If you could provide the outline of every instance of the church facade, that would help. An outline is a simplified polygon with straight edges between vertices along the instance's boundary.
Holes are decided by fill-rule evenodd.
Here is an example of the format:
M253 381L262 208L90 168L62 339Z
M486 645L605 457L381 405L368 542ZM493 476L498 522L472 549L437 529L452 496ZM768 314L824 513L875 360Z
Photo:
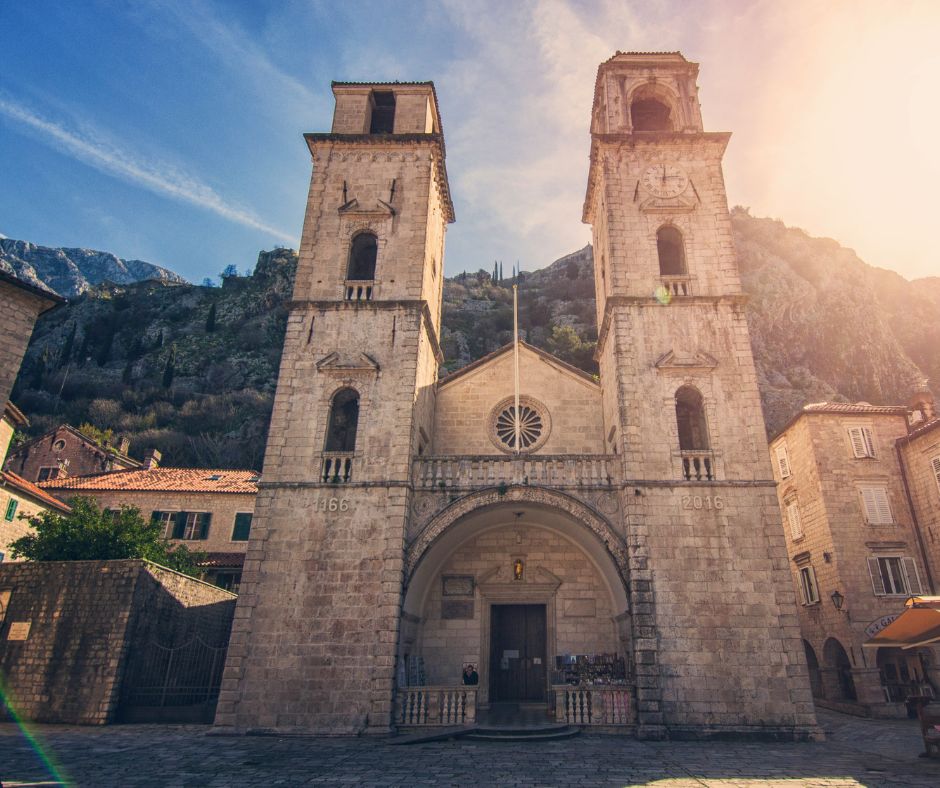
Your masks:
M696 84L698 66L677 53L619 53L599 67L590 122L591 152L583 219L593 230L597 301L599 381L528 345L506 348L438 380L445 229L454 220L436 92L431 83L333 83L336 108L331 132L306 135L313 169L296 281L265 460L215 725L239 732L381 733L405 725L464 722L504 703L530 704L563 721L601 725L646 738L758 733L789 738L813 737L817 732L752 357L720 163L730 134L703 131ZM517 364L521 383L517 413L514 381Z

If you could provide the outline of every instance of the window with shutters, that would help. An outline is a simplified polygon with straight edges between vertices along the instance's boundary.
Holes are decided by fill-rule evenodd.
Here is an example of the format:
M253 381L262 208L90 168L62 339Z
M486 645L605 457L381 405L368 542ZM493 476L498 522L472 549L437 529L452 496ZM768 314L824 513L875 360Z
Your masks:
M246 541L249 539L252 517L252 513L236 513L231 541Z
M931 463L932 471L935 477L936 482L938 487L938 491L940 491L940 456L932 458Z
M882 486L860 486L859 491L866 522L871 525L889 525L894 523L886 488Z
M798 499L794 496L789 498L785 501L785 509L792 539L797 540L802 539L804 535L802 526L800 509Z
M785 442L778 445L775 451L778 469L782 480L790 477L791 473L787 447Z
M44 466L39 469L37 481L40 482L48 481L57 479L59 476L60 470L58 466Z
M868 557L868 566L875 596L903 596L918 595L922 593L922 589L917 568L913 558L901 556Z
M5 513L5 520L9 521L13 521L18 507L18 501L12 498L8 501Z
M856 426L858 427L849 427L848 432L854 457L857 458L876 458L872 431L870 427Z
M205 512L164 512L154 511L151 518L153 522L157 522L163 525L165 538L187 540L204 540L208 538L211 519L211 513Z
M799 569L800 583L801 601L804 606L819 603L819 598L818 587L813 566L805 566Z

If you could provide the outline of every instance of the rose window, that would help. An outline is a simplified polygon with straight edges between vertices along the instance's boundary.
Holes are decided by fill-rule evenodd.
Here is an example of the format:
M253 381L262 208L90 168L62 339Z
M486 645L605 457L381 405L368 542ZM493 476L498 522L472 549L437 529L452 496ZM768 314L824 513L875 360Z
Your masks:
M506 454L535 452L545 444L551 431L552 421L549 411L544 404L527 395L521 395L519 402L520 426L519 445L517 450L515 435L515 397L507 397L496 403L489 412L487 427L487 434L490 441L495 447Z

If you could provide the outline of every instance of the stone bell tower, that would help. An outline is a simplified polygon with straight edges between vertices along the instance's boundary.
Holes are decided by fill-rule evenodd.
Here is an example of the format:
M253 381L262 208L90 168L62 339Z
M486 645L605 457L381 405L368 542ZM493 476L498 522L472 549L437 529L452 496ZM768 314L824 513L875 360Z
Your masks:
M813 736L815 721L771 469L721 167L730 133L704 131L696 87L698 66L677 53L619 53L598 68L591 122L591 158L583 221L592 225L599 332L598 345L608 450L621 456L623 517L634 577L649 578L648 588L634 585L638 721L645 736L667 728L671 735L703 735L719 731L773 730L788 736Z
M430 438L438 366L445 228L454 218L445 166L445 150L433 83L333 83L336 106L331 132L304 135L314 162L298 265L259 494L215 724L242 732L252 730L345 733L387 730L390 722L402 586L403 545L408 508L411 460Z

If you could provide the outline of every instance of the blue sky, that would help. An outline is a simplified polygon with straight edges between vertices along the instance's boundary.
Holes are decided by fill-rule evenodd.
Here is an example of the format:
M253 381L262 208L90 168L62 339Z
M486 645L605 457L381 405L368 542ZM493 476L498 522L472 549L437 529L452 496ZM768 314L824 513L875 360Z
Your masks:
M0 234L47 245L91 247L164 265L197 282L231 264L250 269L260 249L298 245L311 166L301 133L329 129L333 104L329 80L434 79L440 99L457 220L447 233L447 273L491 267L494 258L536 269L590 241L589 229L580 223L589 144L588 124L596 65L617 50L679 50L702 65L699 82L706 128L735 132L724 164L730 201L855 248L866 261L913 277L940 274L925 228L933 225L940 160L933 139L940 122L935 96L940 70L935 39L940 27L940 2L862 0L691 0L494 2L446 0L435 2L236 2L3 0L0 6L4 45L0 61Z

